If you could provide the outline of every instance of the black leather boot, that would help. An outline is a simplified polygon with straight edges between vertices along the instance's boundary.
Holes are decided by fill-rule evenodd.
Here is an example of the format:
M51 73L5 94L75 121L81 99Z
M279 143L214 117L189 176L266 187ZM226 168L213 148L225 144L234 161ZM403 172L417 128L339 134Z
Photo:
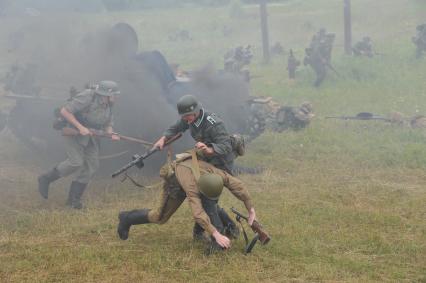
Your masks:
M57 171L56 167L54 168L48 172L39 176L38 179L38 189L41 195L44 199L48 199L49 185L53 182L60 178L59 172Z
M197 223L195 223L193 229L193 239L196 241L200 241L204 239L204 229Z
M144 224L149 223L148 214L150 210L151 209L143 209L139 210L125 211L120 212L118 217L119 219L119 223L117 228L117 232L121 240L127 240L128 238L129 232L131 225Z
M72 208L77 209L82 209L83 207L81 202L81 198L87 186L87 184L74 181L71 184L68 197L66 204Z

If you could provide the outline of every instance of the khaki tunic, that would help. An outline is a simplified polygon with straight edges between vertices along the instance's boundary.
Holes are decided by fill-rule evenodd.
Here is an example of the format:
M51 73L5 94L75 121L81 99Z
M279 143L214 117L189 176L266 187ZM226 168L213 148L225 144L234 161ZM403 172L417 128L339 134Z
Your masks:
M173 164L175 174L163 182L163 191L160 204L156 209L149 211L148 218L151 223L163 224L169 219L182 203L186 197L191 209L194 220L206 231L211 235L216 229L212 224L209 217L204 210L201 203L200 193L194 176L191 169L192 160L189 159L182 162ZM222 177L225 187L237 198L242 201L247 209L252 208L252 203L248 192L243 182L225 171L217 168L207 162L199 161L199 165L201 174L208 172L217 174Z
M77 175L74 181L85 184L89 183L99 166L99 149L100 141L99 137L78 135L64 137L67 157L68 158L56 166L61 177L67 176L77 171ZM108 104L102 104L102 97L95 95L94 90L86 90L76 95L69 103L63 107L68 111L76 116L80 123L89 128L103 129L112 126L113 119L112 114L112 107Z

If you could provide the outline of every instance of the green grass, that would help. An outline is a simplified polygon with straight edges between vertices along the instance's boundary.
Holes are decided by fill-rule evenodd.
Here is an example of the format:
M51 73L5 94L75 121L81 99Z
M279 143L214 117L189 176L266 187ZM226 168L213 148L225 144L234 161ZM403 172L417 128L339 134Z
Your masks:
M154 206L160 197L157 189L142 190L118 181L98 180L93 183L85 199L87 209L75 212L64 207L69 179L53 185L49 202L41 200L36 189L35 179L40 170L38 162L28 160L29 151L10 137L1 136L0 201L0 282L390 282L426 282L426 192L425 187L426 149L424 129L412 129L375 121L370 122L330 120L325 116L354 114L365 111L383 115L396 111L404 113L407 117L426 112L425 60L414 61L415 48L410 40L416 25L424 20L426 12L424 1L402 0L352 1L354 41L369 34L381 55L371 59L349 58L343 55L342 30L342 0L293 0L280 5L270 6L269 13L271 42L280 41L286 49L293 48L299 60L314 31L322 26L337 34L332 63L341 76L330 72L323 86L318 89L311 88L314 76L310 69L301 67L298 71L296 84L288 84L285 68L286 56L275 56L269 65L262 64L258 9L256 5L244 6L242 18L229 18L229 7L156 10L86 16L73 21L73 33L83 34L89 24L99 26L125 20L133 25L139 34L141 50L159 49L169 61L180 63L183 68L191 69L210 62L221 69L224 52L229 48L244 44L254 44L255 57L250 69L253 74L263 76L251 82L251 94L270 96L284 104L295 105L307 100L313 103L316 116L308 129L296 132L277 133L267 132L250 144L247 155L239 161L244 165L264 165L268 170L257 176L242 176L253 198L259 219L273 238L268 246L256 246L252 255L242 255L243 239L234 241L232 249L226 253L205 257L202 246L191 239L192 220L188 204L184 204L166 225L159 226L151 225L134 227L128 241L120 241L116 236L117 215L120 210ZM189 30L195 40L186 42L169 42L167 36L178 28ZM221 200L222 207L241 206L227 191ZM235 33L225 38L221 32L223 25L231 26ZM17 27L24 24L12 19L5 19L5 24ZM0 28L2 41L10 31Z

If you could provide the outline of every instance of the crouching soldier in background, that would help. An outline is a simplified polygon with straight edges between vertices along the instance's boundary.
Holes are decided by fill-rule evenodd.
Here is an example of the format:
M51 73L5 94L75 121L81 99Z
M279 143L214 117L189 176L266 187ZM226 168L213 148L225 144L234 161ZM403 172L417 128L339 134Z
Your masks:
M93 88L89 88L77 94L64 106L60 110L60 114L64 119L64 123L63 127L67 125L73 127L78 130L79 135L69 136L64 136L64 140L66 148L67 159L57 165L48 172L38 177L38 189L41 195L44 199L48 199L49 185L58 179L69 175L78 171L76 178L71 183L68 199L66 204L71 207L77 209L82 209L81 198L88 184L99 166L99 161L98 157L99 153L100 138L93 135L90 129L102 130L111 135L112 140L119 140L118 136L113 134L112 126L113 118L112 110L114 99L120 92L116 83L112 81L102 81Z
M232 230L227 229L230 220L227 214L222 213L217 204L218 199L224 185L234 196L243 202L249 214L249 224L251 225L256 217L254 208L247 190L242 182L227 172L216 167L204 161L198 159L203 157L201 150L193 150L188 153L178 155L176 160L163 166L160 172L160 176L164 179L162 185L162 196L159 204L156 209L142 209L119 212L119 222L117 231L120 239L125 240L128 238L129 230L132 225L152 223L161 224L166 223L187 197L192 212L193 218L200 227L200 231L194 231L195 240L204 231L212 238L211 247L217 246L221 249L226 249L231 246L230 237L233 237Z

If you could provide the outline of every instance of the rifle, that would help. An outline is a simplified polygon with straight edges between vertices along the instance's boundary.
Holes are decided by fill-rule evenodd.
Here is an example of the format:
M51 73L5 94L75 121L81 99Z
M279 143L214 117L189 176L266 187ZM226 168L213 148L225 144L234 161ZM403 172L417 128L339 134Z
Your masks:
M254 220L252 225L250 226L254 233L255 233L255 237L249 243L248 238L243 226L242 227L241 219L248 221L248 217L245 216L239 212L233 207L232 206L231 210L235 215L236 213L236 220L240 223L243 230L243 234L246 242L245 254L250 253L257 241L258 240L260 241L262 245L266 245L271 239L271 237L266 233L268 232L264 231L262 225L256 220Z
M154 144L153 143L136 138L119 134L117 133L107 133L103 130L89 129L89 130L92 134L93 135L99 137L106 137L111 138L112 135L116 135L120 137L120 139L133 142L139 143L144 145L145 146L151 146ZM62 135L65 136L75 136L80 135L79 131L77 129L69 127L65 127L63 128L62 129Z
M394 120L380 116L374 115L373 113L365 112L361 112L354 116L329 116L325 118L328 119L332 119L351 120L379 120L387 122L391 122Z
M340 73L338 72L337 71L329 62L327 62L325 63L327 67L333 71L334 73L340 77L341 77Z
M130 168L134 166L137 166L140 170L144 165L143 160L147 158L156 152L161 150L157 147L152 147L152 148L145 152L144 154L140 155L137 154L132 157L132 161L127 164L112 174L112 178L114 178L119 175L126 171ZM179 133L174 136L170 138L166 141L164 145L166 146L172 143L178 139L182 136L182 133Z

